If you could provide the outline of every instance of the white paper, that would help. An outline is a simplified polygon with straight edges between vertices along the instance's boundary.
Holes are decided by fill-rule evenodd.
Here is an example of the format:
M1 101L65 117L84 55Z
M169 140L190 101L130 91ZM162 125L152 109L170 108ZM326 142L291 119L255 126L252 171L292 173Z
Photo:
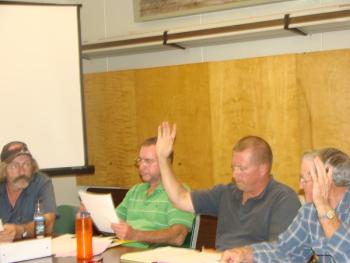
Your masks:
M184 248L170 247L163 247L154 249L138 252L127 253L121 256L122 262L139 262L150 263L154 262L163 263L194 263L192 262L201 263L216 263L220 261L221 255L220 253L202 252L196 250Z
M14 242L4 243L0 243L0 262L3 263L15 262L51 256L52 254L51 237L45 237L47 238L22 240Z
M100 231L109 233L113 233L111 226L112 223L120 223L116 213L112 199L111 195L110 193L106 194L99 194L80 191L79 195L84 205L87 210L91 215L94 223Z
M76 248L77 246L76 241L77 243L75 236L71 234L67 234L60 236L52 240L52 250L53 254L57 257L69 257L76 256ZM93 237L93 255L97 255L103 253L109 246L112 241L113 240L109 237Z

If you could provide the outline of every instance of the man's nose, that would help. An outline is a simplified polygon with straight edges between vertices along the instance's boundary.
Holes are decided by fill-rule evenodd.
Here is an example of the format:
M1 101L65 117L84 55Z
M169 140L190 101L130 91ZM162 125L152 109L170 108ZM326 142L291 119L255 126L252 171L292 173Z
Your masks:
M19 171L22 175L22 171L24 171L24 165L19 165Z

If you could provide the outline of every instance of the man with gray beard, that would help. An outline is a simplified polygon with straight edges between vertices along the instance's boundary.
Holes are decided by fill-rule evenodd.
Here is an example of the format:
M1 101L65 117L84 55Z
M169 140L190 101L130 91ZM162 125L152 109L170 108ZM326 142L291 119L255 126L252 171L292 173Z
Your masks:
M45 219L45 235L51 234L55 220L56 210L55 198L51 179L46 175L40 172L36 161L32 156L25 143L17 141L13 141L4 146L1 153L0 176L0 218L3 224L3 229L0 233L0 242L8 242L34 236L34 223L33 219L36 203L40 200Z

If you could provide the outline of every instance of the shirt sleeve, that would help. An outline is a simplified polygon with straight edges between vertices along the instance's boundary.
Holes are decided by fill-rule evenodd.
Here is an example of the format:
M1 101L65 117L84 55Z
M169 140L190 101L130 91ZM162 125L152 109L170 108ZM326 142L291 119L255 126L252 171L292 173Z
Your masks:
M326 250L325 252L331 256L334 260L336 262L350 262L350 230L349 225L342 222L341 226L339 228L331 238L327 240L326 245Z
M216 216L218 215L219 204L221 199L221 196L224 190L225 186L221 184L213 187L212 189L203 191L192 191L191 193L191 197L194 209L197 214L206 214Z
M169 225L180 224L184 225L188 229L190 230L192 227L193 220L194 218L194 214L189 212L185 212L175 208L172 205L168 211L168 223Z
M47 178L44 182L39 191L39 199L42 200L43 204L44 213L56 213L56 204L53 186L51 179Z
M136 187L132 187L127 193L121 203L117 206L115 210L117 214L118 218L119 218L124 221L126 221L128 208L128 204L130 196L132 195L135 188Z
M304 224L305 224L305 217L304 209L300 209L297 215L291 224L286 231L279 235L278 240L274 242L266 243L267 242L252 245L253 252L254 262L307 262L312 255L312 251L308 243L308 238L309 238L307 229Z
M269 223L270 227L269 228L269 241L273 241L277 239L279 234L286 230L293 220L297 214L301 204L298 197L295 192L289 189L286 189L280 193L277 197L273 205L273 209L271 215Z

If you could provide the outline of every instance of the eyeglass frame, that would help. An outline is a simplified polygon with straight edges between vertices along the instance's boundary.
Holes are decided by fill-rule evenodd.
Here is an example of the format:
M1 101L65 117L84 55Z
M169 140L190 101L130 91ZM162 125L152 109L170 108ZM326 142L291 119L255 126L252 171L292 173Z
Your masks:
M145 158L143 158L139 157L135 159L135 165L136 167L140 167L143 162L146 166L149 166L153 164L153 163L157 161L157 159Z
M21 164L17 162L15 162L13 161L8 164L7 167L12 170L29 169L33 168L33 165L32 160L27 160Z

